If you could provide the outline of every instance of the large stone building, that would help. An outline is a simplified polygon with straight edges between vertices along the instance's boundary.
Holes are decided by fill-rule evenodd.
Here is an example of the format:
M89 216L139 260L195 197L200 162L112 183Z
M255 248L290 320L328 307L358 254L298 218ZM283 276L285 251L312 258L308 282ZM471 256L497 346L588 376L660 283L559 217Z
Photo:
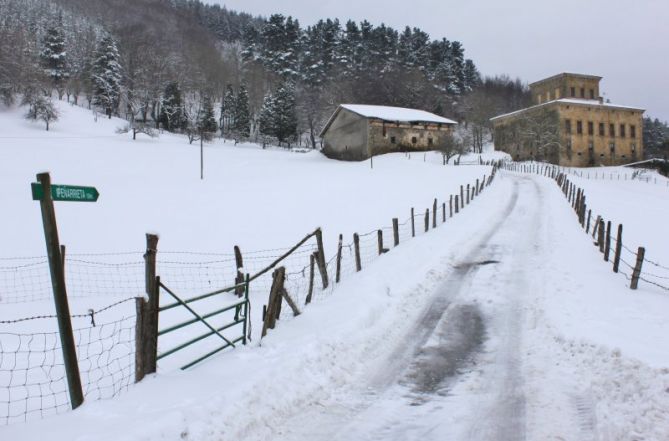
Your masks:
M589 75L563 73L558 75L530 84L533 103L531 107L493 118L495 149L509 153L516 160L542 160L565 166L577 166L618 165L643 160L643 142L642 137L643 109L607 103L601 98L599 86L601 77Z
M330 158L346 160L363 160L376 155L391 152L436 150L451 134L456 122L422 110L382 106L345 104L338 107L321 132L323 143L323 153Z

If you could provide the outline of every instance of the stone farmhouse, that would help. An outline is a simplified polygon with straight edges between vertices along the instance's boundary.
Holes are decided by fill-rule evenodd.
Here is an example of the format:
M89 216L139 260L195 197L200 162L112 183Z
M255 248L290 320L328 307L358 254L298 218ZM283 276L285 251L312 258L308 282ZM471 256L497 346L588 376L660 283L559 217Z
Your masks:
M604 165L619 165L633 162L643 159L643 142L642 137L643 109L604 102L600 94L601 77L570 73L562 73L530 84L533 106L493 118L495 149L508 153L516 160L541 160L560 165L580 167Z
M330 158L344 160L360 161L381 154L392 152L421 151L434 150L450 136L457 123L452 120L421 110L384 106L343 104L339 106L324 127L320 135L323 140L323 153Z

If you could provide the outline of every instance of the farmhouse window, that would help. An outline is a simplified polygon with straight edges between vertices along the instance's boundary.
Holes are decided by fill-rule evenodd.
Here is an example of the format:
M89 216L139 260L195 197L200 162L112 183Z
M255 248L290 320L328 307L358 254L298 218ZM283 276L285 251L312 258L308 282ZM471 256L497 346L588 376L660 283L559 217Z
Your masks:
M609 145L610 150L611 154L615 153L615 142L610 142Z
M575 87L571 87L570 91L571 97L575 97L576 96L575 91Z
M571 124L571 120L567 119L565 121L565 132L570 135L572 132Z
M417 137L413 136L415 137L412 137L412 143L415 144L417 143Z
M630 137L632 138L636 138L636 126L634 125L630 125Z
M580 96L581 98L585 98L585 90L584 88L580 88Z
M599 123L599 136L605 136L605 124L603 123Z
M636 143L632 143L631 145L631 149L632 153L635 153L636 151Z
M620 131L619 129L620 137L624 138L626 135L626 129L625 124L620 124Z
M594 144L591 140L588 144L588 147L590 151L594 150Z
M592 122L588 122L588 134L589 136L593 136L594 134L594 123Z
M433 145L433 138L428 138L428 145Z
M615 137L615 125L613 124L609 124L609 136L611 137Z
M393 144L397 143L396 142L396 138L397 137L393 136L390 138L390 142Z
M594 89L590 89L590 99L593 99L594 101L595 97Z
M580 121L577 121L577 134L581 135L582 133L583 135L583 128L582 121L578 120Z

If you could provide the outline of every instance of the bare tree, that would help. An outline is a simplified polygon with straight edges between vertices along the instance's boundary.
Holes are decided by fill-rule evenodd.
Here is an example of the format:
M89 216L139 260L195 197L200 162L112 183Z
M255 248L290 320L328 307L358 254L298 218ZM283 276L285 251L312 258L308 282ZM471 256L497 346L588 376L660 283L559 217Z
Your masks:
M442 142L437 145L436 150L442 154L443 164L444 165L448 164L453 157L462 155L467 152L467 147L465 143L468 140L458 139L450 133L449 135L445 136Z
M520 143L526 151L530 157L536 160L557 163L562 153L566 153L570 157L572 152L567 146L563 145L560 133L559 117L557 111L545 107L541 107L530 112L524 112L518 124L518 134Z

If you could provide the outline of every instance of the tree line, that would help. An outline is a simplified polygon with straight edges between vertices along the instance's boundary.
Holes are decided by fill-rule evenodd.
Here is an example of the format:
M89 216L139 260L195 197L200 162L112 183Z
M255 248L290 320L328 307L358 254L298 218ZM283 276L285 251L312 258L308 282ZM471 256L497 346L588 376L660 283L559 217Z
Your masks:
M406 27L402 32L387 26L325 19L305 28L294 18L276 14L264 19L191 0L113 0L111 5L106 0L0 0L0 97L9 104L19 95L29 107L31 117L51 119L58 115L44 116L53 92L59 99L96 109L106 115L126 118L134 131L165 130L186 134L191 142L197 137L210 138L216 132L231 139L290 145L300 141L317 148L319 131L339 103L350 102L418 108L464 121L473 147L480 148L489 132L489 116L523 107L529 100L526 85L506 77L483 78L459 41L432 38L419 28Z

